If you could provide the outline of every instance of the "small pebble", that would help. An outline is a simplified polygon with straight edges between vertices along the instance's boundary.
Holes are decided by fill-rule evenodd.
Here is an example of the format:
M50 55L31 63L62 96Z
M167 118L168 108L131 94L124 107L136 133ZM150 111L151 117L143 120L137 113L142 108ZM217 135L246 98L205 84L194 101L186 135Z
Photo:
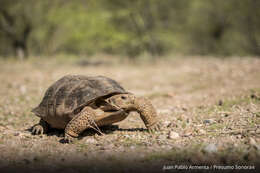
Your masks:
M242 134L241 136L240 134L235 137L238 139L242 139Z
M257 144L254 138L250 137L249 140L249 144L252 145L256 145Z
M169 121L165 121L164 120L163 125L167 127L171 122Z
M178 133L171 131L170 130L168 137L170 139L176 139L180 137Z
M252 94L249 96L253 99L257 98L258 97L254 94Z
M156 111L160 114L170 114L171 112L171 110L167 109L159 109Z
M253 147L257 150L260 151L260 144L257 144Z
M167 125L167 128L177 128L178 126L175 122L171 122L171 123Z
M22 94L26 94L27 89L26 86L22 85L19 87L19 89L21 93Z
M166 139L166 135L160 135L156 138L159 140L165 140Z
M187 137L192 136L193 132L193 130L192 129L188 129L186 130L185 130L182 136L185 137Z
M202 122L205 124L211 124L215 121L211 119L207 119Z
M98 149L102 150L105 150L105 147L102 146Z
M124 138L130 138L131 136L126 134L122 136L126 137Z
M19 136L21 134L17 132L13 134L15 135L13 136Z
M184 111L187 111L188 109L184 107L182 107L183 112Z
M130 149L134 150L135 148L135 146L130 146Z
M201 128L198 132L200 133L198 134L204 134L202 135L206 134L206 131L202 129Z
M218 151L217 147L216 146L216 145L211 143L211 144L208 145L202 150L208 153L214 153Z
M93 138L88 138L86 141L86 143L91 144L95 144L97 141Z
M220 119L216 121L219 123L223 123L224 121L225 120Z
M257 150L260 150L260 144L258 144L254 138L250 137L248 143Z

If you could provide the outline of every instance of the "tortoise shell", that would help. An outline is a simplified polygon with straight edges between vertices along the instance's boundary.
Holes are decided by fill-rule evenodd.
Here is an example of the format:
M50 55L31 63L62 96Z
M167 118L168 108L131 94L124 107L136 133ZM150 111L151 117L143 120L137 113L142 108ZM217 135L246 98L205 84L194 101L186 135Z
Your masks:
M104 97L108 97L115 94L127 93L117 82L109 78L102 76L94 76L72 75L68 75L61 78L48 88L41 102L37 107L32 110L33 113L42 118L49 116L63 116L75 114L77 112L94 101L100 98Z

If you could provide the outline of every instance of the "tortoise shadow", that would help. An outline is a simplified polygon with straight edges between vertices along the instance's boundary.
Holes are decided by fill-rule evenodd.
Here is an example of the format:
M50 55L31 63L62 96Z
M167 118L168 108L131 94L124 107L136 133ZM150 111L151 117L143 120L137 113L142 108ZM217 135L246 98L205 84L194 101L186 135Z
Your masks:
M107 125L109 126L105 126L99 127L101 133L98 131L94 129L88 129L83 132L78 138L80 140L84 138L84 137L98 135L106 134L110 134L114 132L115 131L119 131L134 132L138 131L142 132L146 132L149 130L142 128L126 128L128 129L119 128L119 126L117 125ZM57 129L51 128L49 128L47 133L46 136L53 136L60 137L64 137L64 130ZM26 128L28 129L24 130L32 133L32 128L34 127L29 127L31 128ZM63 140L65 139L60 139L59 142L61 143L65 143L67 142Z
M106 134L110 134L114 132L115 131L126 131L130 132L141 131L139 132L144 131L148 131L147 129L141 128L135 128L123 129L118 127L120 126L116 125L108 125L110 126L106 126L100 127L100 129L101 133L96 130L92 129L88 129L83 132L80 136L79 139L83 139L81 138L88 136L93 136L97 134L98 135Z

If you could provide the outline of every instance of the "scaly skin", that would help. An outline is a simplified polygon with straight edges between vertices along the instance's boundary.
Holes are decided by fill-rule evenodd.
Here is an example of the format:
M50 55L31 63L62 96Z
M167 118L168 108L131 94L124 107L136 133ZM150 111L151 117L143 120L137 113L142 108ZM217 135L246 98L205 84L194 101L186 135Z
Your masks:
M69 142L67 143L73 142L74 138L78 137L78 135L88 128L94 128L107 125L110 125L117 122L121 121L127 117L128 113L125 112L121 110L120 111L110 112L105 112L101 111L101 112L96 111L92 108L87 106L77 115L68 123L65 129L65 139L64 137L65 142Z
M158 122L156 110L155 109L151 103L147 98L143 97L137 97L134 101L134 107L139 114L145 125L148 129L150 131L154 131L159 130L160 126Z
M67 134L73 137L78 137L79 134L86 129L90 127L90 121L93 116L95 116L95 114L92 108L88 107L85 107L82 111L71 120L67 125L65 129L65 134Z
M150 132L159 130L160 128L160 124L158 123L156 110L148 99L144 97L136 97L132 94L117 94L119 95L115 95L107 99L107 102L111 104L113 106L119 109L123 109L126 111L137 111L140 115L145 125L148 129Z

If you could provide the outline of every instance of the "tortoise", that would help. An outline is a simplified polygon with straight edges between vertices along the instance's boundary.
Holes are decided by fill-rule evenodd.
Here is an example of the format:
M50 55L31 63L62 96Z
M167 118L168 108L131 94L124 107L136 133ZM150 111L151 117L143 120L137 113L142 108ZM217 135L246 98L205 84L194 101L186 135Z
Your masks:
M40 104L35 108L32 111L35 115L41 118L38 124L35 124L32 128L32 134L38 135L40 134L47 133L48 129L53 128L60 129L64 129L65 133L64 138L64 142L71 142L80 135L80 133L89 128L105 126L124 120L132 110L138 112L149 132L151 132L159 130L160 126L157 120L157 114L155 109L149 100L144 97L138 97L127 91L114 80L104 76L66 75L57 81L48 88Z

